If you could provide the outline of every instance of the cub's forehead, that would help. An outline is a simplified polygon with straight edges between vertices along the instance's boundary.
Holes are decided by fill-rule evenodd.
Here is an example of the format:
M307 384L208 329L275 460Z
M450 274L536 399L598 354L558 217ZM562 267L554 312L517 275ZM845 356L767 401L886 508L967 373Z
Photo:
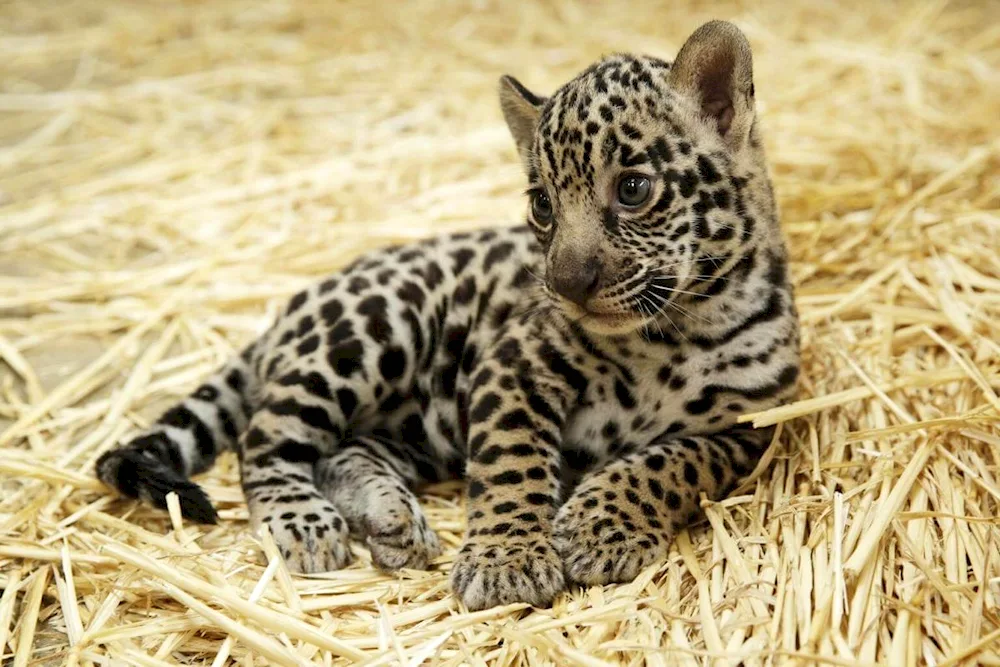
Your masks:
M536 164L542 175L556 180L558 187L591 187L602 167L633 167L650 161L645 149L656 138L650 130L654 125L667 132L680 130L671 118L672 96L668 83L669 62L654 57L615 53L597 62L557 90L545 103L538 122L535 148Z
M666 82L670 64L657 58L624 54L613 54L595 63L558 89L549 99L542 111L540 129L554 132L575 122L611 123L616 112L633 108L637 111L658 109L663 103L668 87Z

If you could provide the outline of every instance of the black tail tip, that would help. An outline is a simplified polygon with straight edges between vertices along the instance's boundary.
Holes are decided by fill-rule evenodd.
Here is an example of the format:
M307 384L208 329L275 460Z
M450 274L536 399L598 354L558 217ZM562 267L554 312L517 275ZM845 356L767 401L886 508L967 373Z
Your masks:
M95 467L99 479L130 498L138 498L160 509L167 509L167 495L172 492L178 495L182 517L201 524L217 524L218 516L208 497L200 487L181 475L161 461L148 454L125 447L105 453L98 460Z
M182 517L200 524L218 524L218 515L207 495L199 486L188 481L184 488L174 488L173 491L178 495Z

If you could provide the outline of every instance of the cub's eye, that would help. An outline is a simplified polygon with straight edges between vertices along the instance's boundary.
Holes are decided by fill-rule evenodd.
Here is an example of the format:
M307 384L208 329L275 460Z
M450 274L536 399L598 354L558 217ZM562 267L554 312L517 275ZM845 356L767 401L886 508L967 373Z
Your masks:
M546 223L551 220L553 213L552 204L548 195L543 192L534 192L532 195L531 207L533 216L538 223Z
M624 206L629 207L637 207L644 203L649 197L652 188L650 180L644 176L632 174L623 176L619 181L617 194L619 202Z

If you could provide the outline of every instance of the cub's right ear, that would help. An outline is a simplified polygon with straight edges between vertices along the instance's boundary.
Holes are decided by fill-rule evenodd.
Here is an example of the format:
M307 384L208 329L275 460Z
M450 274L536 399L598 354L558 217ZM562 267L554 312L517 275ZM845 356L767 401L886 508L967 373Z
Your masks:
M539 97L526 88L512 76L503 75L499 83L499 97L501 109L522 161L527 169L529 165L535 130L545 98Z

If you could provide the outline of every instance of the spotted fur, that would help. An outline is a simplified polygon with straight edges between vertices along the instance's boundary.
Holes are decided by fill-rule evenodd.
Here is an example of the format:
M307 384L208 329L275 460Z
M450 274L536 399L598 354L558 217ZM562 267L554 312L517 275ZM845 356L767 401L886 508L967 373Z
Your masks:
M468 531L452 570L453 587L470 609L518 601L547 605L569 581L593 584L628 580L665 554L674 534L698 512L700 494L717 499L754 467L772 434L736 425L738 415L776 405L792 395L799 367L797 318L786 268L786 255L755 117L750 50L744 36L730 24L711 22L694 33L673 63L628 54L605 57L545 100L507 76L501 82L501 105L529 178L528 225L447 236L369 254L350 267L293 297L274 327L143 434L98 461L98 476L119 491L163 507L168 492L178 492L186 517L212 523L216 512L190 477L208 468L221 450L236 449L252 524L267 524L292 568L309 573L343 567L350 559L349 538L364 539L381 568L425 567L441 550L413 492L414 486L464 475L468 478Z

